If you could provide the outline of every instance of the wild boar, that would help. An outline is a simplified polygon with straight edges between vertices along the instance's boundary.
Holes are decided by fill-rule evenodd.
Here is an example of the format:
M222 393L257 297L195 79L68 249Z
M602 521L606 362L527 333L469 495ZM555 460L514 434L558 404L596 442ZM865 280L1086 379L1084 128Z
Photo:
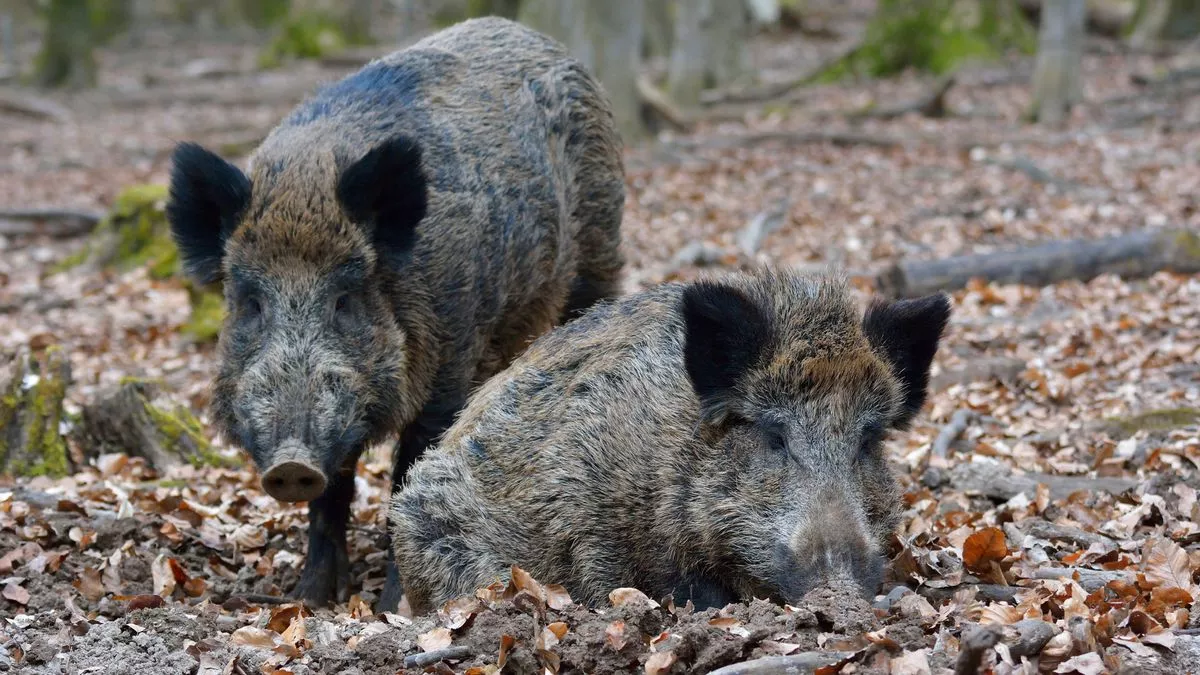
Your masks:
M881 445L887 430L907 426L925 402L929 369L951 309L945 295L893 302L875 301L863 315L839 276L812 276L764 268L742 274L664 285L600 305L538 339L503 372L481 387L440 443L413 466L389 513L395 557L411 607L418 613L501 578L514 563L542 581L564 584L575 599L596 605L615 587L637 587L652 597L712 606L760 596L793 603L817 584L841 576L872 594L881 582L883 547L898 521L900 498Z
M274 128L251 157L249 174L195 144L180 144L173 155L168 215L185 267L199 282L223 281L228 315L218 342L219 365L213 387L212 418L219 431L254 457L265 491L283 501L309 502L309 547L295 596L317 604L348 595L346 532L357 461L364 448L397 435L392 481L399 481L413 460L446 429L471 392L549 327L620 291L619 228L625 195L621 143L600 84L553 40L505 19L468 20L383 58L317 92ZM388 582L378 604L393 609L401 596L390 560Z

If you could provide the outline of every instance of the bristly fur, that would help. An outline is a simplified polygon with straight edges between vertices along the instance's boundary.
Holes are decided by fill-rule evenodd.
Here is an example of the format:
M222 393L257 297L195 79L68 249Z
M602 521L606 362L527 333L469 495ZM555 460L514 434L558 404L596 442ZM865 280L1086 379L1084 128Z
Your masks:
M915 371L931 342L879 333L888 324L935 339L945 322L945 305L935 301L896 306L904 321L892 325L873 315L870 335L843 279L761 269L688 284L668 284L600 305L546 335L478 391L440 443L414 466L401 490L393 496L390 517L396 558L413 611L420 612L505 576L513 563L546 582L563 583L576 600L600 604L614 588L634 585L656 599L667 595L709 606L756 596L792 601L829 576L848 575L871 593L880 581L883 548L897 522L901 499L881 449L884 430L906 419L912 392L924 382Z
M311 449L331 482L325 495L310 503L310 548L297 594L310 601L325 602L335 585L345 591L345 532L355 459L365 446L399 435L393 480L448 426L473 389L503 367L533 339L564 318L618 292L623 262L619 247L624 188L620 140L600 84L559 43L514 22L488 17L462 22L381 59L326 87L300 105L270 133L251 158L249 177L194 146L181 146L172 180L171 226L189 268L204 278L224 277L228 317L221 334L212 410L216 427L249 450L261 469L270 465L276 446L293 436Z

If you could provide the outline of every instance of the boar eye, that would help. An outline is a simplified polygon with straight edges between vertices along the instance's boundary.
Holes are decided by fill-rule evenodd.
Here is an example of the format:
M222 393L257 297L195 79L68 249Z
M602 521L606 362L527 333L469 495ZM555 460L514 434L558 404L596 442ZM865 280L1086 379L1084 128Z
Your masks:
M771 452L778 453L787 453L787 440L783 428L777 425L770 425L765 428L764 432L767 445Z
M859 449L856 459L863 459L868 457L874 453L883 440L884 432L882 425L876 424L870 424L865 428L860 442Z
M339 312L343 312L347 309L349 302L349 298L348 294L342 294L336 299L335 306L335 311L341 313Z

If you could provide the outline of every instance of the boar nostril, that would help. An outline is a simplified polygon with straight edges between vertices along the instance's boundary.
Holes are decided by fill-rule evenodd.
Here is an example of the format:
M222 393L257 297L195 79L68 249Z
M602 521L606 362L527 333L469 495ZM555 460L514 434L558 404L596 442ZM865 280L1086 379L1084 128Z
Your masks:
M318 466L308 460L286 459L277 462L265 471L261 479L263 490L273 497L281 501L310 501L320 496L324 491L328 479Z

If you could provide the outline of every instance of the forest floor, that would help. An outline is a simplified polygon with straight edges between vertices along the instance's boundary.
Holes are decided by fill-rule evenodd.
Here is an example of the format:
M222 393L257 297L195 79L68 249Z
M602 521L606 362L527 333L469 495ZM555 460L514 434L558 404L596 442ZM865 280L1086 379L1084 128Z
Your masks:
M285 601L303 556L306 512L263 495L252 469L183 469L157 476L140 459L108 454L72 477L0 484L0 669L34 673L391 673L424 671L418 655L435 652L432 672L704 672L762 656L789 656L807 672L884 673L973 672L980 661L994 672L1200 672L1200 509L1200 277L1163 274L1131 282L1109 276L1042 287L976 284L954 294L954 316L935 365L932 400L912 429L889 440L906 507L882 594L871 604L837 589L819 589L794 608L755 602L700 613L621 590L610 608L582 609L532 580L489 589L429 617L371 613L380 586L387 463L372 455L361 465L350 538L354 596L348 604L311 610ZM1085 55L1085 99L1062 130L1027 125L1029 58L964 68L946 98L949 116L858 117L855 113L916 100L935 84L925 76L801 88L787 100L747 107L742 120L702 124L691 133L629 144L624 232L629 290L758 261L806 268L832 265L848 270L865 296L872 274L899 260L926 260L1040 242L1200 224L1200 79L1159 80L1186 56L1128 50L1096 40ZM0 205L103 210L129 184L165 181L170 146L186 138L240 157L311 88L352 69L310 62L263 73L254 68L254 46L165 35L104 51L101 87L87 93L42 95L62 108L49 116L29 116L0 105ZM154 281L144 272L53 271L84 239L35 233L0 237L0 354L61 343L70 355L74 377L67 404L74 411L127 376L161 378L177 400L205 413L213 348L191 343L179 330L188 317L187 294L176 280ZM855 28L831 18L825 32L756 39L754 61L770 76L801 71L852 40ZM775 225L758 246L741 249L748 224L766 219Z

